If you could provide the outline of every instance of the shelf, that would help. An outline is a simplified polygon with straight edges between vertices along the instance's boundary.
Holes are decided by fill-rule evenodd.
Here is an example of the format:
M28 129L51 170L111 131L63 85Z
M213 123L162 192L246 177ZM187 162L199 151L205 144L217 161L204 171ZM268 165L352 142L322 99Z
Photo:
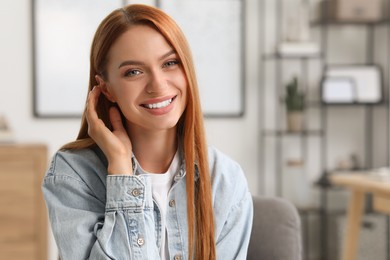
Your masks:
M278 1L278 8L264 8L263 22L265 26L269 23L268 19L273 17L274 30L266 27L262 28L262 39L260 45L265 47L272 39L273 49L264 47L261 56L263 79L261 85L264 89L260 93L261 102L265 104L259 111L262 116L260 132L263 179L274 185L274 190L268 190L281 197L290 187L286 185L285 174L292 172L316 178L310 182L315 194L309 204L296 207L306 223L304 227L303 240L307 248L311 248L312 239L310 219L311 215L319 218L318 231L319 241L316 245L321 259L330 259L330 253L329 228L325 225L330 222L328 216L335 214L346 215L345 209L338 209L347 198L346 189L333 184L329 179L335 167L332 162L350 151L358 154L365 167L372 166L376 161L375 154L382 152L383 145L387 150L380 163L389 157L389 140L383 143L377 142L376 130L388 129L386 121L389 117L389 79L384 77L390 66L390 60L380 56L389 52L390 19L368 22L349 22L332 19L323 12L315 18L311 18L310 24L311 42L315 42L321 48L306 55L299 48L293 49L297 55L285 55L285 52L280 52L280 42L289 37L289 26L283 26L282 21L289 19L290 14L279 10L285 10L288 0ZM377 103L325 103L322 99L322 81L326 75L327 66L341 66L379 65L383 69L381 77L381 91L383 100ZM298 88L305 93L304 132L287 132L287 115L285 99L287 79L297 75L302 83ZM304 161L304 166L293 168L285 164L294 155L292 159ZM362 130L353 134L353 139L349 139L350 132L354 131L356 123ZM361 42L356 49L350 49L349 45L357 41ZM361 145L356 152L355 142L350 143L356 136L356 142ZM310 251L304 251L304 259L312 255ZM355 51L360 51L355 59ZM312 17L310 12L305 18ZM348 139L344 144L345 135ZM336 207L331 206L336 201ZM268 187L264 185L266 193ZM342 151L338 150L340 144ZM390 0L385 1L390 4ZM303 29L307 31L307 26Z
M305 107L313 108L314 107L320 107L324 105L324 103L318 100L309 100L305 102ZM285 103L285 97L282 97L279 99L280 103Z
M312 21L310 24L313 26L329 26L327 25L336 26L369 26L388 25L390 22L390 20L388 19L383 19L383 20L368 22L358 22L346 21L326 20L322 20Z
M297 56L285 56L278 53L269 53L271 54L266 54L262 55L262 59L266 61L283 60L319 60L323 58L323 54L321 53L318 55L313 55L305 56L307 55Z
M373 107L380 106L386 106L390 103L387 101L381 101L377 103L356 103L358 102L350 103L322 103L321 105L325 107L346 107L363 106L369 106Z
M383 100L377 103L356 103L358 102L350 103L327 103L317 100L310 100L305 103L305 106L309 108L320 107L325 107L323 108L330 107L348 107L365 106L370 107L370 106L374 107L381 106L385 106L389 105L389 101L387 100ZM282 97L278 100L282 103L286 102L285 101L285 97Z
M264 130L263 133L264 136L321 136L325 133L324 132L323 130L306 130L298 132L294 132L285 130Z

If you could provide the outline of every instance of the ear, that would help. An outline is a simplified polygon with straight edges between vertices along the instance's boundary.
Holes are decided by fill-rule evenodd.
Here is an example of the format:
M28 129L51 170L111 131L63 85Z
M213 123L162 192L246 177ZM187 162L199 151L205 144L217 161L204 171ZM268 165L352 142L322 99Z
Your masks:
M116 103L114 96L110 93L109 86L107 84L100 75L96 75L95 78L97 82L99 87L101 88L102 92L108 100L112 102L112 103Z

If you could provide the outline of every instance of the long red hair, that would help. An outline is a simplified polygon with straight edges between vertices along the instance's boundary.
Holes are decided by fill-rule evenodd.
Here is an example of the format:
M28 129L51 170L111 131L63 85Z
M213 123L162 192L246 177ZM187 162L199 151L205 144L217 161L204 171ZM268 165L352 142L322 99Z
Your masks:
M212 260L216 259L214 231L214 218L212 204L211 181L210 179L206 144L202 113L200 103L196 76L190 49L184 35L173 19L159 9L144 5L129 5L123 8L115 10L102 21L95 34L90 52L90 74L88 92L97 84L95 75L106 77L106 69L108 53L112 45L118 37L128 30L130 26L142 24L151 26L160 32L176 51L182 65L187 81L187 106L178 124L178 135L183 146L184 157L186 164L186 184L187 200L189 255L201 260L208 259ZM62 149L80 149L97 145L88 134L88 126L84 110L80 130L76 140L63 146ZM98 117L103 120L107 127L112 129L108 113L111 103L101 94L97 106ZM195 183L195 163L199 173L199 177Z

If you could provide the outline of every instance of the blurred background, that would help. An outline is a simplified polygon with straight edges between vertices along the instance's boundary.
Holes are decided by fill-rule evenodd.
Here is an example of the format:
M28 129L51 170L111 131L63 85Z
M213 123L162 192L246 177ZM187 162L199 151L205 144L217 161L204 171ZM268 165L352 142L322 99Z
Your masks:
M0 170L14 173L0 178L0 204L9 205L8 196L34 198L30 203L37 203L37 207L30 206L32 220L42 216L39 185L50 158L60 146L76 138L80 124L80 115L86 95L88 71L88 54L93 32L101 19L113 9L129 3L144 3L160 7L174 17L182 27L192 47L199 78L204 110L208 144L218 148L239 162L244 170L252 194L263 196L279 196L289 199L298 209L301 216L305 259L338 259L341 248L348 194L344 189L333 187L327 177L336 171L355 171L389 167L389 101L390 41L389 0L282 0L120 1L101 1L83 0L76 3L62 0L0 0L0 74L1 78L0 99L1 163ZM375 214L368 209L360 239L359 259L390 259L389 242L389 221L387 215ZM42 259L58 259L55 243L48 228L46 236L31 228L27 234L33 240L37 235L46 249ZM2 222L12 240L0 239L0 248L16 254L17 248L10 249L12 242L23 236ZM9 182L20 183L20 178L30 180L31 192ZM20 165L25 165L36 178L31 178L16 171L24 172ZM0 218L10 220L10 214L0 213ZM25 245L32 252L37 252L33 244ZM32 225L40 223L23 219ZM36 160L41 160L35 169Z

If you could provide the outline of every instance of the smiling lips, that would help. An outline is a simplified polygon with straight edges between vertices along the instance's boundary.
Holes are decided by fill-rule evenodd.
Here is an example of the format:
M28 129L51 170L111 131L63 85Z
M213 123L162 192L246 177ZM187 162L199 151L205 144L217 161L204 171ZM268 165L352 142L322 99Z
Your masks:
M157 103L152 104L148 104L142 105L145 107L150 109L154 109L163 108L169 105L173 100L173 98Z
M163 101L154 103L146 104L142 104L141 106L147 109L154 114L163 114L170 111L169 105L175 100L176 96L172 97Z

